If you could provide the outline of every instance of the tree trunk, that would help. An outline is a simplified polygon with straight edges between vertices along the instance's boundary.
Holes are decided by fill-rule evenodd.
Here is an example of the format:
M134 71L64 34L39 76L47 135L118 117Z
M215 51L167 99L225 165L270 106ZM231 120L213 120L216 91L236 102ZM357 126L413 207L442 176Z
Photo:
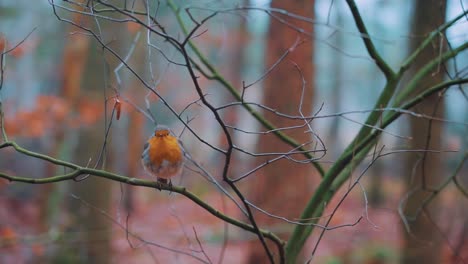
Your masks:
M68 230L70 234L60 248L58 253L54 258L54 263L84 262L89 263L110 263L110 231L111 224L107 218L94 209L66 195L68 202L68 212L70 219ZM64 51L63 72L63 88L62 93L65 98L70 101L73 108L79 115L79 108L85 108L95 98L101 98L102 90L105 86L103 79L105 75L103 70L102 57L99 48L91 50L88 36L78 34L70 36L70 40ZM71 159L79 165L95 167L104 139L104 119L98 119L97 123L85 124L80 124L78 134L68 135L70 143L76 139ZM77 182L69 182L69 193L77 196L94 207L109 213L111 191L111 185L109 180L91 176L84 180ZM86 24L91 18L76 14L72 19L78 23ZM106 166L101 167L102 160L97 167L106 169L111 161L103 156ZM71 244L67 241L79 241L75 244ZM84 80L83 76L88 76Z
M310 115L312 109L313 95L313 41L310 36L291 29L290 27L273 19L270 24L267 40L266 68L270 67L299 39L304 42L289 53L288 57L273 69L264 81L264 104L280 112L293 115L299 115L299 106L303 87L302 78L292 62L296 63L302 72L305 82L302 110L305 115ZM292 219L297 219L314 189L313 180L313 174L314 170L311 164L301 164L287 159L283 159L267 165L253 178L250 193L255 204L271 213ZM314 16L314 1L286 1L274 0L271 7L284 9L292 13L310 17ZM260 136L257 147L257 153L283 153L291 151L292 147L282 142L275 136L270 134ZM304 125L304 122L280 117L265 110L264 116L278 127L286 127ZM266 254L258 241L253 241L251 247L249 263L267 263ZM284 131L287 135L302 143L311 141L310 133L306 133L308 126ZM283 222L260 213L255 216L261 226L271 226L275 224L285 224ZM293 20L294 25L305 30L305 32L312 33L313 29L311 24ZM285 232L277 232L284 240L289 236L289 231ZM263 157L262 163L276 157L276 154ZM295 155L292 158L303 159L303 156ZM309 144L306 148L312 148Z
M80 246L73 250L75 254L79 252L79 260L89 263L101 263L105 264L110 262L110 230L112 225L107 218L96 210L87 206L78 200L73 200L70 205L75 227L78 231L79 240L84 242ZM78 136L74 159L79 165L94 167L98 159L103 144L104 136L104 122L102 118L97 123L87 127L82 127ZM109 213L111 192L111 181L97 177L91 176L85 180L78 182L73 182L71 188L71 192L79 197L92 206ZM104 86L102 79L104 75L102 65L98 51L94 50L89 55L85 76L93 76L85 81L83 87L92 87L88 90L83 89L80 93L82 95L81 100L88 100L91 98L99 98L99 94ZM98 164L98 168L107 169L111 167L111 160L107 157L106 153L110 153L109 144L107 150L103 155L103 160ZM101 164L106 164L102 167L101 168Z
M413 221L409 221L410 233L405 231L405 241L402 259L402 263L441 263L441 240L437 230L432 221L439 211L437 200L433 200L428 208L427 214L423 212ZM440 154L428 153L421 153L417 155L410 155L406 169L408 180L407 191L420 187L427 190L436 186L441 180L442 165ZM415 50L426 36L445 21L446 0L416 0L411 32L415 35L411 38L411 50ZM440 149L442 123L420 118L411 118L410 123L412 138L411 149L428 149L435 150ZM419 105L414 111L431 116L443 117L443 103L440 97L436 94ZM424 50L414 65L414 69L419 69L431 59L437 57L440 51L440 42L437 38L433 44ZM409 197L405 210L406 216L412 216L421 205L428 192L418 191ZM421 82L419 91L432 85L443 81L444 73L443 69L439 69Z

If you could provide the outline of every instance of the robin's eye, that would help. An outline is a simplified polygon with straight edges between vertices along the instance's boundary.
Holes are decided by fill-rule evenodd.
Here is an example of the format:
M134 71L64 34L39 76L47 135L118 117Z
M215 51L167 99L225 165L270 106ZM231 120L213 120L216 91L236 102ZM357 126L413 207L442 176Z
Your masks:
M169 131L167 130L159 130L161 131L157 131L155 132L155 136L159 137L163 137L169 135Z

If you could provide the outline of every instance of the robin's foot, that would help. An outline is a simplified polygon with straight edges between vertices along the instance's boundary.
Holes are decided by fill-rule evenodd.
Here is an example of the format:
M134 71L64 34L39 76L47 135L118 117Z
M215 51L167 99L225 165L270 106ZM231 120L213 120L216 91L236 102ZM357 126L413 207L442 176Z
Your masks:
M157 178L157 181L164 184L168 184L168 181L170 180L163 178Z
M167 185L172 188L173 187L172 182L169 178L169 180L167 179L161 178L157 178L157 182L161 184Z
M169 194L172 194L172 186L173 188L172 182L173 181L169 180L169 184L168 185L170 186L171 190Z
M160 191L162 190L161 187L162 186L167 184L167 179L161 178L157 178L157 182L159 187L157 187L159 190Z

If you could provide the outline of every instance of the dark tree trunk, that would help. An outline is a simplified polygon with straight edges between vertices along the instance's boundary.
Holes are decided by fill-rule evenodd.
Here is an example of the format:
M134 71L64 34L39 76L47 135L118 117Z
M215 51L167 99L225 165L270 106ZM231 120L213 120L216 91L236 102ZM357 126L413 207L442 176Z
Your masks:
M300 75L292 62L296 63L300 69L306 82L302 108L304 115L310 115L312 109L313 95L313 41L310 36L291 29L291 28L275 20L271 20L267 40L266 68L270 67L298 40L304 42L293 50L270 74L264 81L264 104L280 112L293 115L299 115L298 110L302 92L303 83ZM255 204L271 213L292 219L297 219L314 189L314 170L311 164L301 164L287 159L283 159L270 164L260 171L259 175L255 175L251 188L250 194ZM284 9L292 13L310 17L314 17L314 1L284 1L274 0L271 7ZM287 152L293 148L282 142L274 135L269 134L260 136L257 147L258 153ZM264 112L265 117L278 127L286 127L304 125L304 121L292 120L283 118L269 112ZM267 263L265 252L256 240L251 247L249 263ZM308 127L302 127L284 131L287 135L302 143L309 142L311 138L310 133L305 133ZM256 218L262 226L269 226L284 223L263 214L257 214ZM294 21L293 24L309 33L313 31L312 24ZM289 231L277 233L284 239L288 239ZM265 157L261 162L274 158L274 154ZM294 158L303 159L303 156L294 155Z
M402 258L402 263L441 263L441 237L431 219L435 218L439 211L437 200L433 200L428 208L427 213L422 213L413 221L409 221L410 233L405 231L405 240ZM416 49L426 36L445 21L446 1L442 0L415 0L414 14L412 22L412 35L410 46L412 50ZM407 191L419 187L428 190L436 186L441 180L442 165L440 154L428 153L421 153L409 157L406 176L408 182ZM441 143L442 123L420 118L412 118L410 122L411 132L413 139L410 144L412 149L426 149L435 150L440 149ZM443 117L443 102L440 96L436 94L419 105L414 111L431 116ZM414 69L419 69L431 59L437 57L440 51L440 39L437 38L434 43L424 50L414 65ZM405 211L408 216L414 215L416 210L420 207L428 193L422 190L417 192L409 198ZM442 67L426 77L421 83L419 92L423 89L443 81L444 71Z

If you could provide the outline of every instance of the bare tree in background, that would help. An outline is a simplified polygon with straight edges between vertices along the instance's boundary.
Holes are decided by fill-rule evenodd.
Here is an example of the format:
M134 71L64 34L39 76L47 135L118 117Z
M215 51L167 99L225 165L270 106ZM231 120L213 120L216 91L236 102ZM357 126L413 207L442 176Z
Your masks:
M299 116L303 114L307 116L311 116L314 90L313 85L313 29L312 24L301 21L294 21L294 28L286 27L279 21L271 18L267 38L266 67L273 67L272 71L264 80L263 104L282 113ZM271 213L291 219L298 218L303 207L314 189L314 185L318 180L311 163L299 164L296 160L304 160L303 156L296 154L278 160L260 170L250 186L250 193L255 204ZM282 117L268 111L264 111L263 115L277 127L285 128L284 133L309 149L314 149L315 144L309 124L303 120L296 120ZM272 133L259 136L256 152L266 154L260 161L260 163L268 162L287 152L294 151L294 147L280 141ZM284 9L296 14L313 19L314 9L314 1L288 1L274 0L271 4L272 8ZM267 261L266 256L256 242L251 248L249 263L263 263ZM258 212L257 218L262 225L267 226L279 225L283 222ZM270 199L272 191L281 197L281 201ZM288 232L281 232L280 237L284 239L288 239ZM280 59L287 53L286 59ZM300 27L304 32L297 31ZM269 153L281 153L275 155Z
M439 201L434 201L420 213L418 213L424 201L443 180L443 167L442 156L438 153L425 153L408 154L405 177L407 184L407 191L409 195L405 203L404 210L407 221L404 232L405 236L405 244L402 259L403 263L441 263L441 249L442 243L440 234L433 219L437 218L440 211ZM446 14L446 0L417 0L414 4L411 26L410 51L416 50L421 44L425 37L429 35L434 28L444 23ZM424 149L437 150L441 149L443 123L431 120L412 117L410 121L412 139L410 143L410 149ZM414 75L417 69L424 67L431 59L440 55L446 48L446 40L443 35L439 35L431 44L422 51L419 57L414 63L414 70L409 73ZM439 118L444 118L444 103L443 92L431 96L414 108L415 112ZM435 69L421 81L421 85L411 96L445 80L446 66L442 64Z

